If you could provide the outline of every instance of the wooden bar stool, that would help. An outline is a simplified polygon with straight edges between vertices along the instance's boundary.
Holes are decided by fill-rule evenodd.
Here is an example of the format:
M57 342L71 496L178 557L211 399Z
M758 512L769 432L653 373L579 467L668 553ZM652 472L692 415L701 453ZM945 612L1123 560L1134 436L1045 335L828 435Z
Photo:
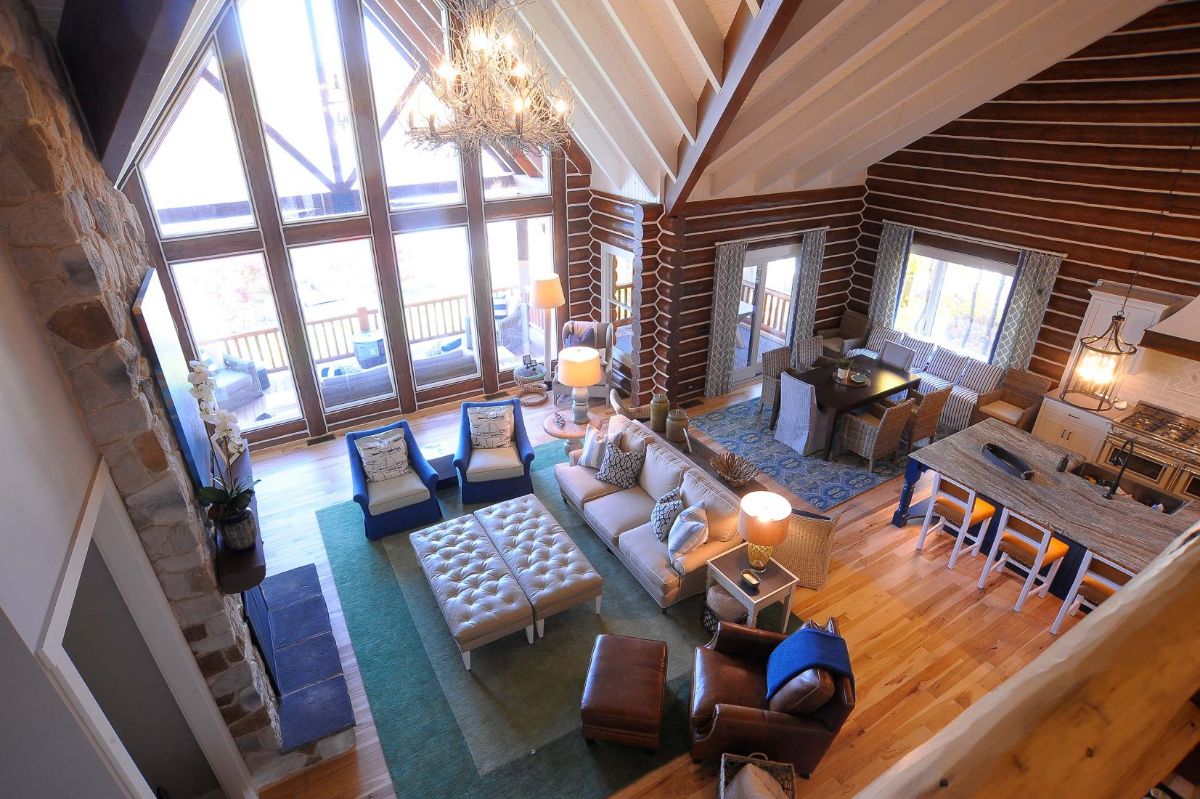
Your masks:
M992 571L1002 570L1006 564L1011 563L1027 575L1017 601L1014 606L1014 612L1020 612L1031 590L1036 586L1040 596L1045 596L1069 548L1065 542L1053 536L1051 531L1006 508L1002 512L997 533L978 583L978 589L983 589ZM1044 576L1040 573L1047 567L1048 571Z
M916 547L917 552L922 550L928 533L941 529L953 531L956 539L947 567L953 570L965 541L970 544L972 557L977 556L981 547L985 530L985 523L995 514L995 507L983 499L978 498L974 490L935 471L932 492ZM939 516L939 522L932 523L933 515Z
M1085 554L1071 587L1055 620L1050 629L1051 634L1057 634L1067 615L1076 615L1081 606L1086 606L1089 610L1093 610L1114 594L1132 578L1134 574L1118 564L1093 553L1089 550Z

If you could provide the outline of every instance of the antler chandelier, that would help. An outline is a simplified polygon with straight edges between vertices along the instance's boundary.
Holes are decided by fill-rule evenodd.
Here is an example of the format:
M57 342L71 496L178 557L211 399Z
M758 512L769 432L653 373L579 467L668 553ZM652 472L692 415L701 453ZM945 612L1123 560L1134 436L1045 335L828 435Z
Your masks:
M571 97L565 80L552 86L545 69L533 52L533 45L520 37L513 10L520 0L443 0L449 16L449 55L425 80L435 101L432 107L409 113L410 140L431 150L451 143L467 154L488 147L509 152L545 153L564 146L568 140Z

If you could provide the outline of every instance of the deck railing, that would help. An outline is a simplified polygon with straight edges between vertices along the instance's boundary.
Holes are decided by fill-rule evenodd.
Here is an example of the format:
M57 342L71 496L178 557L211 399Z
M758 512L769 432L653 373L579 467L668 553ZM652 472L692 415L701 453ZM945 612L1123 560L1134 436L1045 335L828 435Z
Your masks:
M763 298L762 319L762 329L767 332L781 339L785 338L791 313L791 305L792 301L790 295L771 289L765 289ZM740 294L741 301L754 305L757 284L753 281L743 281Z
M380 311L376 308L359 307L355 312L306 322L305 327L311 356L317 365L354 356L353 337L364 330L381 330ZM470 296L459 294L405 303L405 321L410 345L466 333L468 321L472 314ZM212 354L228 353L237 357L254 361L258 367L274 373L289 368L284 340L279 327L250 331L198 342L199 346ZM508 287L493 290L493 300L501 300L514 290ZM531 325L540 326L540 311L530 309L528 313Z

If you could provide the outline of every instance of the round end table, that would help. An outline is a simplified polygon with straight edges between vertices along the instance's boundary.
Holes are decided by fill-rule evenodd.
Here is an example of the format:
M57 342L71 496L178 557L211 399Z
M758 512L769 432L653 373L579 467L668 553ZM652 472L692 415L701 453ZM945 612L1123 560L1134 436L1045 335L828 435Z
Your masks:
M595 413L589 413L587 425L577 424L573 418L573 414L560 412L547 415L543 421L544 432L554 438L564 440L564 450L568 453L580 448L589 426L600 430L603 423L603 417ZM564 424L560 427L556 419L556 415L562 418Z
M518 389L518 399L522 406L530 407L544 404L548 399L548 391L546 385L546 372L544 367L539 365L532 367L519 367L514 369L513 376Z

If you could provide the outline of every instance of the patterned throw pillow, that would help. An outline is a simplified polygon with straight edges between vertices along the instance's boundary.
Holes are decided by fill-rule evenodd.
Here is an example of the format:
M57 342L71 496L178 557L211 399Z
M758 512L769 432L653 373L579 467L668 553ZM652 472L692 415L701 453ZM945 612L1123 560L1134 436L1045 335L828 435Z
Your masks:
M865 346L866 349L876 353L881 352L884 344L889 341L898 341L903 334L889 327L881 325L875 325L872 329L869 337Z
M928 373L952 383L956 382L966 363L967 357L955 353L941 346L934 355L928 369Z
M650 518L654 532L659 541L665 541L676 519L683 509L681 494L681 487L676 487L665 494L657 500Z
M514 426L513 406L509 405L503 406L477 407L467 409L472 448L489 449L507 447L512 441Z
M680 567L675 565L676 559L702 545L708 538L708 524L706 511L700 502L683 510L675 520L670 529L667 540L669 556L676 571L680 571Z
M967 359L966 367L958 383L959 386L978 393L984 393L996 389L1004 377L1005 369L999 366L973 359Z
M617 440L610 440L606 445L604 458L596 475L597 480L614 485L622 489L632 488L637 482L645 457L645 450L625 452L619 448L619 436Z
M609 438L606 434L595 428L589 426L582 447L578 465L598 470L602 463ZM619 432L613 439L619 437Z
M592 348L596 348L596 335L594 327L587 327L582 333L568 332L563 337L563 347L570 347L579 346Z
M403 476L409 473L411 469L408 459L407 443L402 429L395 429L356 439L355 444L361 457L368 482L379 482Z

